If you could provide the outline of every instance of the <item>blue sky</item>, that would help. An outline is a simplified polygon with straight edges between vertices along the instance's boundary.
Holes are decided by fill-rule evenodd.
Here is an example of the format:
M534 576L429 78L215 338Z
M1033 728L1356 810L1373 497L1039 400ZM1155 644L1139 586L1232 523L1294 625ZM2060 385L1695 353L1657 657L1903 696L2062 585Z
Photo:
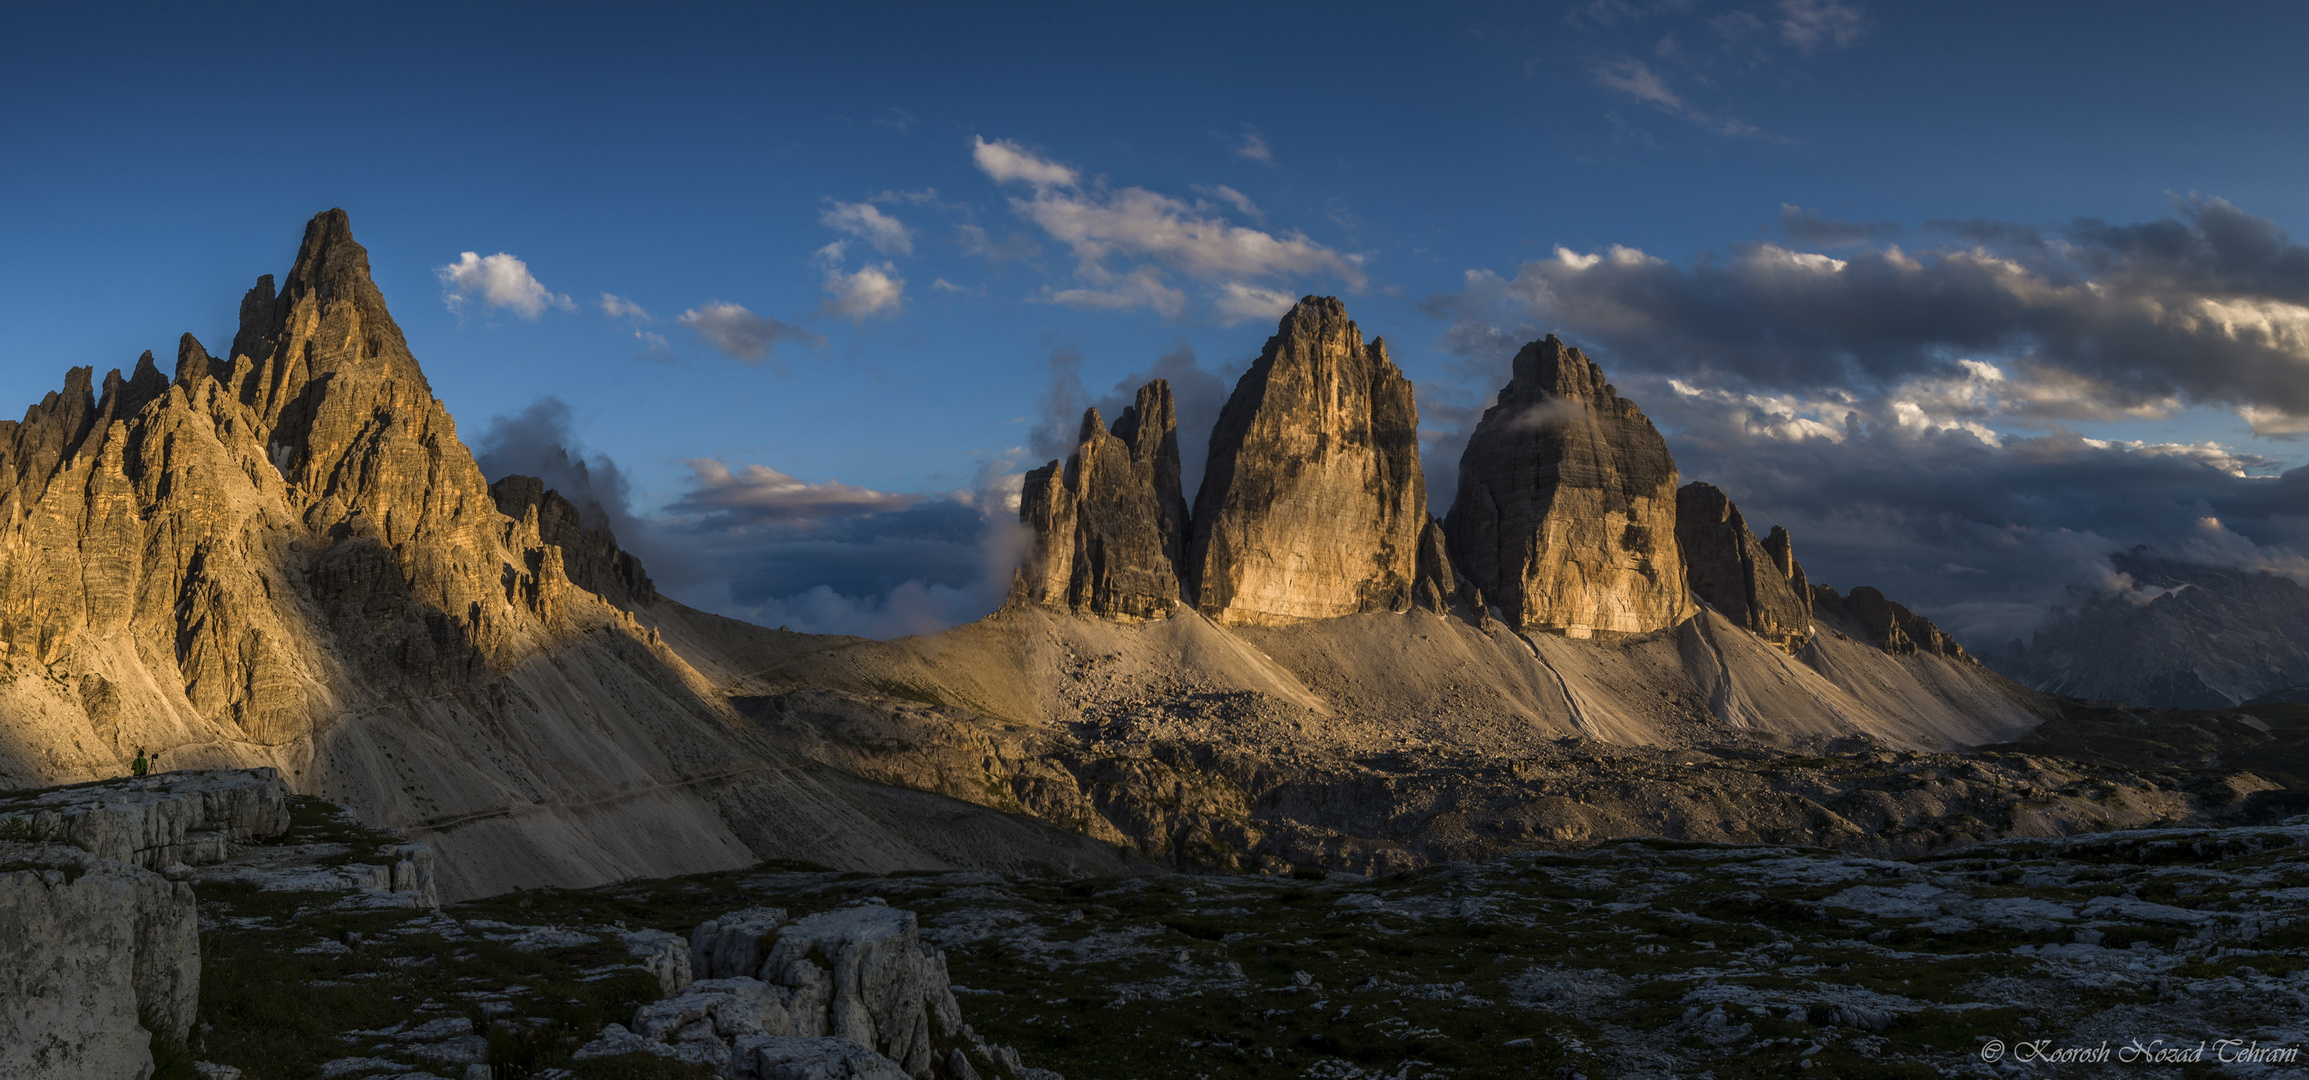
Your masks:
M1223 394L1271 329L1277 297L1337 293L1419 385L1438 513L1447 506L1458 445L1519 341L1550 330L1587 346L1669 433L1686 476L1721 483L1758 524L1787 522L1816 581L1877 584L1991 648L2079 589L2113 588L2100 555L2136 543L2297 573L2305 546L2286 497L2309 404L2309 266L2291 237L2309 226L2309 87L2298 59L2309 13L2295 5L2046 4L1654 3L1407 5L900 5L793 10L747 5L407 5L367 12L150 4L9 13L0 24L0 323L9 329L0 400L32 403L71 365L124 366L189 330L222 349L241 289L285 268L306 217L342 205L435 388L490 463L548 470L554 444L588 456L615 518L677 597L775 623L889 634L974 616L991 603L1017 538L992 520L1004 478L1047 458L1079 409L1156 370Z

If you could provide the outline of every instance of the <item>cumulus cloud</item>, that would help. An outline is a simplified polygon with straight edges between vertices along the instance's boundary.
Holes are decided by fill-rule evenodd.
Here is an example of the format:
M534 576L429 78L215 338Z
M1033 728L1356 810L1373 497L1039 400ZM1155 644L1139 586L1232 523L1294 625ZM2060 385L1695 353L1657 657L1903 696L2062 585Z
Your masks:
M1030 199L1012 199L1012 208L1069 248L1084 267L1100 267L1116 256L1150 259L1190 276L1207 279L1312 274L1331 275L1359 288L1364 280L1361 269L1345 255L1296 232L1278 234L1236 225L1186 202L1141 188L1129 187L1111 191L1087 193L1039 188Z
M864 241L877 251L886 255L911 255L913 233L896 218L885 213L869 202L851 203L834 201L820 216L821 224Z
M2038 625L2049 609L2093 593L2121 589L2107 556L2141 544L2197 562L2251 568L2295 566L2309 546L2309 522L2296 509L2309 493L2309 471L2271 475L2276 462L2217 443L2158 443L2094 438L2061 429L2038 435L1987 434L1960 416L1933 412L1930 388L1866 398L1802 400L1640 376L1620 382L1668 432L1683 476L1723 486L1757 527L1786 525L1813 580L1845 588L1868 583L1929 614L1975 649L1993 651Z
M741 305L716 301L686 311L675 319L729 357L750 363L760 363L770 358L774 347L783 342L794 341L810 345L823 343L819 336L803 328L772 318L757 315Z
M1550 325L1605 353L1656 370L1720 373L1769 389L1886 384L1921 374L1952 372L1959 358L2010 358L2033 366L2039 387L2064 387L2073 415L2152 414L2174 402L2255 408L2264 427L2278 417L2309 417L2309 382L2298 375L2309 359L2309 251L2271 223L2215 199L2190 199L2167 220L2123 227L2082 220L2059 230L1976 222L1930 224L1957 242L1911 250L1887 243L1832 255L1764 242L1678 264L1621 246L1583 254L1558 247L1553 257L1523 264L1512 277L1471 270L1463 293L1431 302L1428 310Z
M1220 325L1231 326L1246 321L1277 319L1292 307L1296 300L1289 292L1248 285L1238 282L1227 282L1220 285L1218 295L1213 304L1213 312Z
M548 307L575 311L575 305L569 296L554 294L538 281L521 259L502 252L485 256L467 250L456 262L435 268L435 274L444 286L444 300L451 311L461 313L468 301L477 299L487 307L505 309L524 319L537 320Z
M973 160L981 170L998 183L1023 182L1038 187L1073 187L1079 182L1079 174L1076 170L1030 153L1014 142L1006 140L986 141L981 137L973 136Z
M845 317L859 323L870 317L895 315L903 303L905 282L892 263L883 262L848 271L831 265L825 272L824 289L830 295L820 304L820 314Z
M1071 251L1082 286L1070 289L1046 289L1039 299L1083 308L1113 310L1144 308L1174 317L1187 305L1186 291L1168 282L1171 273L1209 284L1216 314L1223 321L1235 321L1250 301L1246 289L1274 291L1271 286L1246 283L1316 276L1330 277L1359 290L1366 282L1360 258L1324 245L1299 232L1270 231L1236 224L1223 215L1225 207L1256 218L1258 207L1239 191L1220 185L1195 189L1218 202L1188 201L1141 188L1086 181L1078 172L1030 154L1012 143L976 140L975 157L980 170L998 183L1025 185L1030 192L1010 199L1011 210ZM965 226L966 250L989 250L984 230Z

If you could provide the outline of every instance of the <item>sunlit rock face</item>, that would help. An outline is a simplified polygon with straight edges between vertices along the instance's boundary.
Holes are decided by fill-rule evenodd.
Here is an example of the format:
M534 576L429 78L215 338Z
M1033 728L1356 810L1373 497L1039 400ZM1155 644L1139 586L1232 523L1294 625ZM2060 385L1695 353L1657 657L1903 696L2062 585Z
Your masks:
M1366 343L1337 298L1307 297L1294 306L1231 395L1213 432L1209 464L1194 506L1188 576L1202 613L1223 624L1271 625L1384 610L1405 610L1412 603L1420 537L1427 524L1426 495L1417 446L1417 411L1411 384L1390 359L1381 340Z
M1619 397L1592 360L1552 336L1526 345L1514 358L1512 378L1479 423L1461 459L1458 492L1445 526L1456 570L1517 628L1583 638L1641 633L1672 626L1693 613L1676 538L1676 469L1662 435L1633 403Z
M1792 653L1802 648L1811 636L1811 595L1801 566L1794 560L1789 533L1775 526L1768 540L1759 540L1750 530L1738 508L1719 488L1697 481L1678 490L1677 538L1692 595L1738 624Z
M1021 489L1021 519L1035 531L1035 546L1019 575L1017 591L1025 600L1053 608L1116 618L1164 617L1183 600L1178 571L1183 554L1187 515L1181 490L1175 412L1168 383L1157 379L1139 390L1136 400L1108 431L1097 409L1086 411L1077 448L1062 464L1054 461L1027 474Z

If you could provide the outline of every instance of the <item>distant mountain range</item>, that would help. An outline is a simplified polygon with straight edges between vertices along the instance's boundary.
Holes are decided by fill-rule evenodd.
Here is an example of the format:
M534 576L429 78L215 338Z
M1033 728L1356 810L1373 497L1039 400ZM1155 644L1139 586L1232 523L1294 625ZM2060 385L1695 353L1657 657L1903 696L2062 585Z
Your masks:
M2215 709L2259 699L2309 700L2309 589L2281 575L2181 562L2159 556L2146 547L2111 556L2113 567L2151 596L2103 594L2055 615L2026 642L2015 640L1991 663L2013 679L2049 693L2149 707Z

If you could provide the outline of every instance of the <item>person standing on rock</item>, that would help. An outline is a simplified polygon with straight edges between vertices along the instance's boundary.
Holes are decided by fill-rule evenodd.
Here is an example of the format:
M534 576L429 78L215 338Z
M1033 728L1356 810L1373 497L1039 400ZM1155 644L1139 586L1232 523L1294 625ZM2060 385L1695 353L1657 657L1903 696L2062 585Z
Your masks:
M139 747L136 755L131 764L132 777L142 777L146 775L148 770L148 759L143 748Z

